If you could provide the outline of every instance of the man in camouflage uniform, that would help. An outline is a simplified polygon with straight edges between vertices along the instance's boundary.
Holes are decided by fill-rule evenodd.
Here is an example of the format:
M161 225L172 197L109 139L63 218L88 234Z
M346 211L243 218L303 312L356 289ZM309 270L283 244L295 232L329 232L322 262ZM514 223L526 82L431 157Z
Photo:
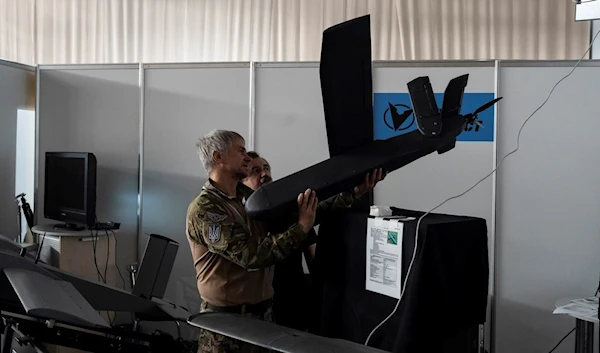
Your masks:
M213 311L235 313L272 321L271 300L273 296L272 277L272 266L287 256L303 242L314 225L316 213L326 209L350 207L356 199L362 196L383 178L381 169L365 176L365 183L354 188L353 192L345 192L319 203L315 192L309 189L298 195L298 216L296 221L284 231L270 235L267 223L249 219L245 213L244 202L254 191L240 182L248 173L248 165L251 160L246 151L243 136L231 131L215 130L201 138L197 145L199 156L209 177L201 192L189 205L186 220L186 231L191 250L197 277L198 290L202 299L201 312ZM262 350L249 344L205 330L200 331L198 353L258 352Z
M286 258L278 262L274 268L273 281L274 294L273 301L273 314L275 322L280 325L304 331L308 330L311 311L311 298L310 294L311 282L310 275L305 275L302 261L303 254L310 271L316 249L317 235L313 227L309 232L307 239L291 254ZM273 181L271 173L271 166L267 160L256 152L252 151L247 153L252 160L249 165L247 178L243 179L243 183L254 190Z

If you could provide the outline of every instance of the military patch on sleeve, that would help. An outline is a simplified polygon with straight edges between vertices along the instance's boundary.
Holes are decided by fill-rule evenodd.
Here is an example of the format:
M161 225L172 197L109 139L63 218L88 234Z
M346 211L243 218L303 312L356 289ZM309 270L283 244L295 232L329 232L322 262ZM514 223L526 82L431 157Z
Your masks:
M217 223L212 223L208 225L208 237L211 243L217 243L221 238L221 225Z
M211 212L206 212L207 215L209 219L213 222L218 223L226 219L228 215L224 215Z

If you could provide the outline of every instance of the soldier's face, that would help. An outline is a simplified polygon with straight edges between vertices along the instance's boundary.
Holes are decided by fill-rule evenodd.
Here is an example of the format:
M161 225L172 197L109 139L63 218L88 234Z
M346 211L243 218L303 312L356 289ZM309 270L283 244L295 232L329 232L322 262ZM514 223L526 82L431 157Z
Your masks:
M258 189L259 187L272 181L271 172L270 166L266 160L262 158L255 158L249 163L248 172L248 176L244 180L244 184L253 189L254 190Z
M230 147L226 153L221 157L221 164L223 168L234 175L234 177L241 179L247 177L249 163L251 162L251 158L248 155L246 150L244 141L240 139L235 139L232 143Z

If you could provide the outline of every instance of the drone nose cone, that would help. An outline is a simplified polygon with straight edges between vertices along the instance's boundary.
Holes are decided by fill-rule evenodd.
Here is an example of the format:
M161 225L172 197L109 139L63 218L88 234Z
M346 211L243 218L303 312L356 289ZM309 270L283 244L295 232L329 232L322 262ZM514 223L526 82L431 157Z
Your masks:
M249 198L246 201L244 206L247 214L249 218L254 219L258 219L266 213L270 204L270 201L265 189L261 187L251 194Z

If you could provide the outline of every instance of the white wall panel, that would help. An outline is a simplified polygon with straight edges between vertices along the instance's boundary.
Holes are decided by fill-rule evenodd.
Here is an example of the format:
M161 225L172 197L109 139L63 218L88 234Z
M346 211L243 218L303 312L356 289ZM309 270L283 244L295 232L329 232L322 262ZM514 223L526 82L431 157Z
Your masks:
M600 167L597 161L600 144L596 131L600 129L600 107L597 103L600 90L600 63L584 63L556 88L547 103L529 121L521 133L519 150L506 159L498 171L498 208L496 294L496 323L495 352L520 352L549 351L576 323L572 317L552 315L557 299L573 296L578 297L593 296L598 286L600 237ZM499 79L500 95L505 97L499 108L498 129L498 159L517 148L517 134L524 121L542 104L555 84L570 71L575 62L530 62L526 63L506 63L501 66ZM572 352L574 348L573 334L554 352ZM597 340L597 324L594 336Z
M0 184L0 233L12 239L18 235L18 218L15 188L15 173L17 150L17 129L18 109L34 110L34 100L35 74L34 68L27 66L0 60L0 169L1 173ZM33 201L35 195L26 195L27 201Z
M274 179L281 178L329 158L322 99L318 63L267 63L257 65L255 70L256 86L255 121L255 150L270 162Z
M144 72L144 127L143 172L142 233L157 233L179 241L179 249L165 297L189 309L192 313L198 311L200 302L191 253L185 231L187 209L191 201L200 193L207 176L198 156L195 145L199 138L213 129L235 130L248 140L250 109L250 65L245 63L230 64L176 65L146 65ZM147 236L141 235L139 242L141 257L145 247Z
M137 65L94 65L92 66L70 66L62 67L42 66L39 72L38 155L36 216L38 223L61 223L44 218L44 194L45 152L53 151L93 152L97 159L97 217L99 222L113 221L122 223L117 235L117 263L129 288L126 266L136 260L136 245L138 222L137 216L138 204L139 113L139 71ZM123 280L115 273L118 286L123 286ZM111 235L110 241L115 241Z

